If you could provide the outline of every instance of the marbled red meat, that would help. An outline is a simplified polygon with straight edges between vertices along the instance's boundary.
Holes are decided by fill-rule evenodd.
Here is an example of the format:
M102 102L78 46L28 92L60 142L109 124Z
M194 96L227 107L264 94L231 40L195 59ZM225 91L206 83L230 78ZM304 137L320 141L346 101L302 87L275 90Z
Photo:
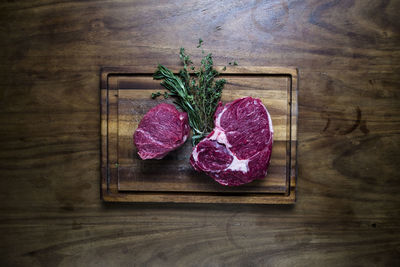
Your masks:
M194 148L190 160L193 167L198 171L202 171L213 178L222 185L235 186L251 182L256 179L264 178L267 172L271 156L273 140L273 131L271 118L266 108L258 98L246 97L234 101L223 106L220 104L214 116L215 129Z
M138 150L138 155L143 159L161 159L171 151L176 149L182 145L188 138L190 128L188 122L188 117L186 112L180 112L171 104L162 103L151 109L146 113L140 122L134 134L134 142Z

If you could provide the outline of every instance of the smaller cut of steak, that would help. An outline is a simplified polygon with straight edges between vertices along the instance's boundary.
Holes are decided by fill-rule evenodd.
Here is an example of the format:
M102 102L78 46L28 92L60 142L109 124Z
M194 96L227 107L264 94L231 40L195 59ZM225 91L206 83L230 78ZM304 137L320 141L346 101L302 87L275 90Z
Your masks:
M262 103L261 100L250 97L245 97L234 101L223 106L220 104L214 116L215 129L194 148L190 160L192 166L198 171L204 172L213 178L222 185L235 186L251 182L256 179L264 178L267 172L271 156L273 140L273 131L271 118L266 108Z
M176 149L182 145L188 138L190 128L188 122L188 118L187 113L178 111L173 104L162 103L153 108L146 113L140 122L139 125L134 134L134 142L138 150L138 155L143 159L161 159L171 151Z

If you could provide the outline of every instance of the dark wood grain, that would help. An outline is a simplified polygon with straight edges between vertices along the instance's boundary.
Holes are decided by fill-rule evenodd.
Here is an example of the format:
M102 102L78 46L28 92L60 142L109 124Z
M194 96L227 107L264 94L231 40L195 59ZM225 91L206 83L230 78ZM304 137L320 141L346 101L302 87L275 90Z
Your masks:
M133 143L132 136L144 114L149 110L163 101L172 103L172 99L164 100L158 99L153 101L150 97L151 93L160 90L164 92L158 80L153 80L152 75L154 67L146 67L110 67L102 69L101 78L101 99L102 179L102 198L107 201L140 202L162 202L225 203L292 204L295 199L297 172L296 158L297 136L297 92L298 70L289 68L263 67L228 67L220 77L227 79L222 96L222 101L226 103L235 99L247 96L258 97L268 108L272 119L274 130L274 143L268 175L264 178L239 187L228 187L220 185L205 175L193 170L189 163L189 158L192 151L192 145L188 141L183 147L171 153L162 160L151 160L143 161L137 155L137 150Z
M185 266L189 265L212 266L396 266L400 265L400 198L400 177L398 173L400 162L400 22L398 18L400 0L346 1L342 0L266 1L46 1L1 1L0 6L0 167L1 171L0 206L0 266ZM288 66L300 68L298 149L299 179L296 204L292 207L239 205L137 204L131 205L105 204L99 199L100 157L100 132L99 75L101 66L177 65L179 47L183 46L199 60L201 53L194 47L199 37L205 39L204 50L215 54L215 64L220 66L236 59L243 66Z

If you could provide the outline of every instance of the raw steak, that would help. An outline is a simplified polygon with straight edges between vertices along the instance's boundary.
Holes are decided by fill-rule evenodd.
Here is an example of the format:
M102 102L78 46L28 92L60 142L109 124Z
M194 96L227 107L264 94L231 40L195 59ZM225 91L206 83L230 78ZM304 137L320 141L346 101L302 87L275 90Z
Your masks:
M139 125L134 134L134 142L138 150L138 155L143 159L161 159L171 151L176 149L182 145L186 141L189 134L190 127L189 126L187 113L178 111L174 105L162 103L151 109L146 113L140 122Z
M194 148L190 160L193 167L198 171L202 171L209 175L222 185L235 186L251 182L256 179L264 178L267 172L271 155L273 139L273 131L271 118L266 108L259 99L249 97L245 97L229 103L224 106L220 103L214 116L215 129Z

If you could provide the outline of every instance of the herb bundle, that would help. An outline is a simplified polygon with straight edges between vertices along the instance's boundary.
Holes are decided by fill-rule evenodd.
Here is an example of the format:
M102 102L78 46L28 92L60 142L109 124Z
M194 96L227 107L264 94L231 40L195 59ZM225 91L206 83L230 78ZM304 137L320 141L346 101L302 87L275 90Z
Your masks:
M226 81L225 79L214 80L220 73L213 68L213 61L211 53L206 55L201 61L200 67L196 69L189 57L185 52L184 48L180 48L180 58L183 64L183 69L181 69L177 75L163 65L159 64L153 78L157 80L163 80L160 84L170 92L164 95L165 98L169 96L174 97L174 103L188 114L189 124L193 131L192 140L192 144L195 145L211 132L214 127L214 123L213 116L220 100L222 91ZM200 38L198 48L203 41ZM155 98L161 94L153 94ZM188 71L190 67L191 72Z

